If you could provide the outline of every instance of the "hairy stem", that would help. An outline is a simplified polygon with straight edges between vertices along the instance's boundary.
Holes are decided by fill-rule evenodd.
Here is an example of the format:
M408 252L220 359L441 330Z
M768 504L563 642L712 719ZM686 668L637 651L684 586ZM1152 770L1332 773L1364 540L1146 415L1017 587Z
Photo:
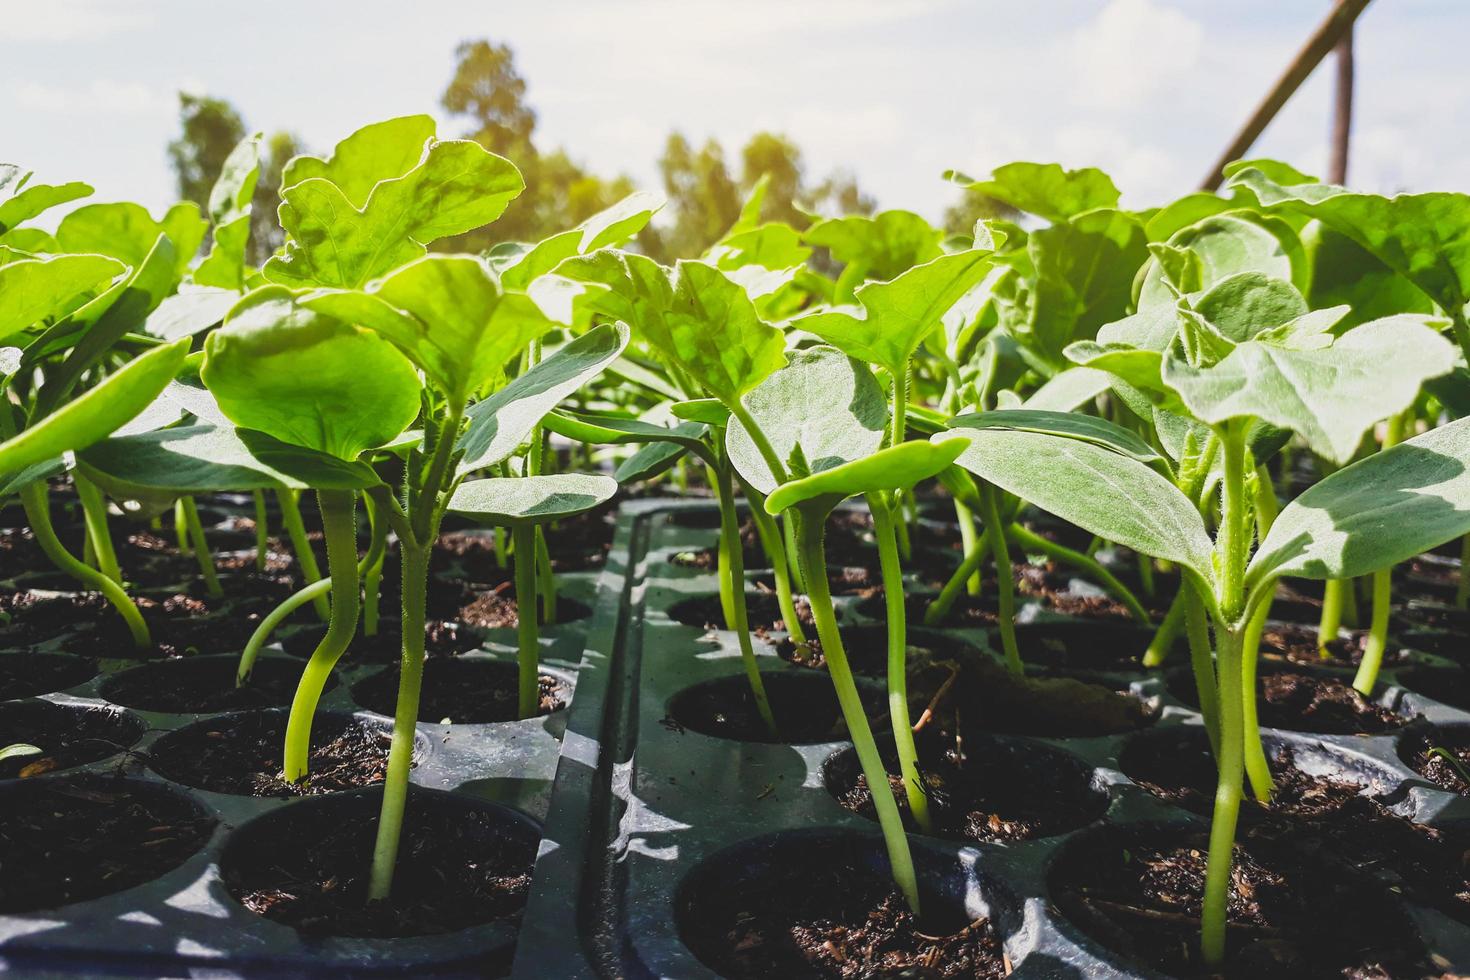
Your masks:
M728 591L730 602L726 626L735 633L740 649L742 661L759 714L773 737L778 735L777 724L769 702L751 639L745 595L743 554L739 538L739 527L729 466L721 465L714 473L717 498L720 511L722 552L726 560L721 564L722 596Z
M809 586L808 595L824 656L854 748L869 786L881 831L884 838L894 880L913 912L920 914L920 903L916 876L907 838L899 811L841 640L829 592L824 544L824 513L812 512L800 516L798 558Z
M198 566L208 595L218 597L224 594L217 576L211 552L200 521L196 501L192 495L181 498L186 525Z
M288 782L296 782L307 775L312 724L321 695L334 667L349 645L356 631L360 609L355 517L355 492L350 490L320 490L318 496L327 550L332 602L328 629L309 659L296 688L288 720L284 748L284 776Z
M1186 583L1181 583L1179 590L1175 595L1167 611L1164 619L1158 628L1145 651L1142 662L1145 667L1154 668L1161 666L1165 662L1172 651L1179 633L1184 623L1187 592L1192 588Z
M148 649L152 644L148 628L135 604L119 583L75 558L62 544L56 535L50 516L48 487L44 481L38 480L21 487L20 496L27 521L38 545L58 569L76 579L87 587L100 592L123 617L135 646L139 649Z
M1202 916L1201 943L1202 958L1207 968L1218 968L1224 961L1233 848L1243 789L1243 708L1239 681L1241 636L1220 623L1217 635L1219 643L1221 709L1218 759L1218 780L1210 833Z
M764 498L742 481L742 490L749 504L749 509L761 546L769 561L773 571L779 607L790 638L799 647L809 647L809 641L802 626L795 604L790 568L790 557L786 549L783 535L776 521L764 508Z
M1203 600L1193 586L1187 582L1181 587L1186 590L1185 619L1190 658L1203 722L1213 748L1218 758L1219 744L1219 685L1217 681L1207 617Z
M1024 671L1015 633L1014 577L997 499L997 489L986 481L978 481L979 485L983 518L986 527L993 530L989 537L997 578L999 614L999 625L1006 666L1012 674L1019 677Z
M96 559L96 567L100 572L119 584L123 581L108 525L107 504L102 492L78 470L73 472L73 478L83 510L88 542Z
M890 718L905 795L915 821L924 833L933 832L927 798L917 765L917 751L914 741L907 696L907 669L906 615L902 574L894 530L894 520L886 494L867 494L867 502L872 515L879 556L887 619L887 681Z
M539 634L537 618L537 555L534 524L518 524L512 527L513 546L515 551L514 570L518 619L518 717L524 719L535 717L539 701Z

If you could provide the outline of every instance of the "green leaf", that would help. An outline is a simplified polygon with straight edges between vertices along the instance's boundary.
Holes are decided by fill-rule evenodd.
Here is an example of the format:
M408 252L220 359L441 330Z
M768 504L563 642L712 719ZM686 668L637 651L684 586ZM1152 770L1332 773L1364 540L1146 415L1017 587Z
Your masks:
M1105 371L1080 366L1064 370L1047 381L1026 398L1024 406L1029 409L1049 411L1070 412L1090 403L1110 387L1113 378Z
M488 256L500 276L503 287L509 290L525 290L535 278L550 272L561 262L573 256L584 255L602 248L621 245L640 232L664 205L664 198L649 192L635 192L606 209L588 218L574 229L551 236L521 253L512 262L496 262L497 254L493 249Z
M1389 567L1470 531L1470 419L1458 419L1339 470L1304 492L1282 510L1248 568L1247 587L1253 589L1281 575L1330 580L1352 578Z
M45 752L42 748L26 743L13 743L0 748L0 763L12 759L40 755Z
M0 164L0 234L6 233L54 206L89 196L93 191L92 186L79 182L71 182L61 185L29 184L32 172L23 173L13 164Z
M404 176L421 162L427 145L436 136L436 122L429 115L409 115L366 125L338 143L329 157L297 156L288 162L282 173L282 187L289 187L312 178L325 179L338 187L355 208L362 208L376 185L381 181Z
M180 369L188 352L187 340L159 347L141 355L93 387L0 445L0 474L12 473L49 460L63 453L80 451L104 438L147 408Z
M972 443L958 458L958 464L1014 495L1085 530L1149 556L1176 562L1192 569L1207 583L1213 581L1211 540L1196 506L1168 479L1136 459L1088 441L1038 432L1003 429L966 429Z
M524 188L523 178L511 163L469 140L431 142L420 163L404 174L377 182L359 207L349 195L359 189L356 169L347 190L324 175L302 180L283 190L280 220L289 237L284 254L270 258L262 272L271 281L296 287L315 286L354 288L426 254L426 245L440 238L469 231L495 220Z
M790 361L747 395L745 406L794 480L866 457L877 451L884 438L889 413L884 392L869 367L832 347L819 345L792 353ZM743 425L734 419L726 431L726 447L731 461L748 483L766 495L779 485Z
M989 180L976 180L956 171L945 172L945 179L1009 205L1015 209L1036 215L1053 222L1064 222L1082 213L1101 208L1116 208L1121 194L1108 175L1094 167L1068 171L1058 164L1014 162L995 169Z
M116 499L134 499L284 487L294 489L362 489L380 482L370 467L362 463L349 463L325 454L314 454L270 440L263 435L207 424L198 424L106 439L77 455L82 470ZM264 460L288 462L280 470ZM247 438L261 451L257 456ZM294 451L294 455L281 451L280 447Z
M1303 247L1291 230L1269 225L1269 217L1239 211L1209 216L1175 233L1167 242L1171 248L1190 251L1199 259L1200 283L1195 289L1206 289L1233 275L1250 272L1289 282L1306 283L1307 263ZM1166 285L1162 266L1156 260L1148 264L1138 296L1138 309L1161 305L1172 306L1177 296Z
M943 254L940 244L942 234L919 215L904 210L889 210L870 217L858 215L818 221L802 235L808 244L826 248L834 259L848 265L857 265L868 278L886 280L894 278L913 266L932 261Z
M765 499L767 513L778 514L791 507L817 501L829 509L848 497L861 493L907 489L942 472L953 463L969 443L968 438L951 438L933 442L909 441L783 484Z
M1264 207L1288 209L1314 218L1356 242L1398 274L1410 280L1451 315L1459 315L1470 298L1470 195L1442 192L1398 195L1390 197L1352 192L1333 185L1317 183L1284 183L1258 168L1248 167L1233 175L1228 186L1250 191Z
M250 234L253 197L259 176L261 134L257 133L240 141L226 159L211 192L209 203L210 219L213 225L213 239L209 253L194 271L192 281L203 286L216 286L243 293L245 287L245 256Z
M530 315L536 309L525 296L504 293L485 261L473 256L434 254L416 260L373 285L369 292L321 290L306 294L299 302L307 308L368 327L391 341L453 399L465 404L471 395L501 375L510 359L554 325L548 318Z
M1024 408L992 411L958 416L951 423L951 432L962 434L981 429L1003 429L1043 433L1067 438L1083 440L1129 457L1145 464L1159 461L1163 458L1149 445L1132 432L1104 419L1065 411L1047 411Z
M567 344L493 394L470 407L466 413L468 424L457 445L464 454L459 471L464 473L500 462L516 450L541 420L559 404L598 375L618 358L628 342L629 333L625 324L600 326Z
M582 513L606 502L618 491L618 481L604 475L562 473L551 475L482 479L465 482L455 490L448 507L450 511L486 525L507 526L544 523Z
M562 411L553 411L545 417L544 424L548 430L574 440L592 444L618 445L662 442L695 452L708 460L704 439L709 430L705 424L697 422L683 422L671 427L648 422L628 416L610 413L577 413Z
M838 311L816 313L793 321L795 328L807 330L853 357L887 368L893 374L907 370L908 362L927 336L939 327L945 314L986 275L990 268L990 252L971 250L939 257L909 270L889 281L865 283L856 290L856 297L863 308L861 317Z
M673 416L680 419L699 422L718 428L727 427L731 412L724 404L715 399L692 399L672 403L669 408Z
M297 304L287 289L265 286L249 294L207 339L201 377L226 416L240 428L260 430L282 441L352 462L364 451L384 445L399 435L419 413L421 383L411 364L391 344L369 330L337 320Z
M1379 318L1400 313L1434 313L1434 307L1429 297L1408 279L1394 271L1352 239L1315 220L1308 223L1301 234L1312 271L1308 299L1313 308L1347 306L1350 311L1341 326L1346 328Z
M241 297L234 289L184 284L175 295L166 297L146 319L142 329L149 335L170 341L198 334L222 322L225 316Z
M109 286L113 278L129 270L120 261L94 253L21 260L0 265L0 345L8 342L32 326L69 308L70 302L81 293Z
M1213 367L1195 368L1175 357L1165 360L1162 380L1178 393L1192 415L1208 424L1219 424L1233 418L1258 418L1299 434L1315 452L1339 463L1350 460L1364 431L1375 422L1405 409L1413 402L1425 380L1449 372L1455 363L1455 348L1436 331L1427 318L1408 314L1378 320L1351 330L1329 347L1306 350L1291 349L1260 341L1245 341Z
M154 220L142 206L131 202L86 205L66 215L58 226L55 237L60 247L67 252L89 252L112 256L137 269L153 250L159 235L167 235L174 246L174 280L182 277L201 244L207 229L207 223L193 202L181 202L172 207L161 221Z

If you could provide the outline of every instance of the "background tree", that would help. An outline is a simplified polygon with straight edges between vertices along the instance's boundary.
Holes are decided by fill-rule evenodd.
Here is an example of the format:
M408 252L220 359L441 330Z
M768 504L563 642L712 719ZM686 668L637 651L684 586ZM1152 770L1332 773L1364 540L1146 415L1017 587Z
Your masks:
M942 226L948 234L969 235L973 232L977 220L1001 218L1014 220L1019 216L1019 212L1005 204L980 192L964 188L961 200L945 209Z

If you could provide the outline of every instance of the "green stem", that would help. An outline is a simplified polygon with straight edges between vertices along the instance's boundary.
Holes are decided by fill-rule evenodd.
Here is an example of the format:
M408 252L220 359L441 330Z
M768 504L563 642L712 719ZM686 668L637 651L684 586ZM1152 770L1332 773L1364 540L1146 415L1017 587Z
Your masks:
M252 494L254 507L256 551L256 571L261 572L266 572L269 547L268 537L269 533L268 514L263 490L255 489Z
M37 544L58 569L71 576L86 586L101 593L124 618L135 646L139 649L149 649L152 645L148 628L139 610L119 583L80 561L68 552L57 537L51 521L49 509L49 491L45 482L38 480L23 486L20 491L21 502Z
M829 591L824 545L825 513L814 511L800 515L798 560L809 585L808 595L822 648L846 724L871 794L896 884L914 913L920 914L920 902L916 876L907 838L899 811L841 640Z
M1165 662L1172 651L1185 618L1186 594L1192 588L1186 583L1181 583L1179 590L1174 596L1163 620L1146 649L1142 662L1145 667L1154 668L1161 666Z
M1138 552L1136 556L1138 570L1143 591L1146 596L1152 599L1156 594L1153 559Z
M716 546L717 574L722 615L727 626L735 621L734 598L735 581L730 569L730 558L731 538L725 528L723 503L720 504L721 527ZM713 466L706 466L707 483L719 494L721 481ZM738 535L735 547L739 548Z
M248 681L260 651L283 621L303 605L331 592L332 583L330 579L322 579L298 590L284 600L262 619L245 646L237 670L237 686L244 686Z
M741 480L742 491L748 502L749 510L763 550L772 566L779 607L790 638L799 647L808 647L809 643L799 617L795 604L790 571L790 558L785 547L784 538L776 521L764 508L764 497Z
M1373 586L1372 619L1366 645L1353 685L1355 689L1365 696L1371 695L1376 685L1386 647L1391 605L1391 586L1392 568L1375 571L1372 576Z
M306 533L294 491L282 488L276 491L284 527L301 571L303 581L308 585L322 579L319 564ZM325 622L330 619L330 608L325 593L313 600L318 618Z
M976 528L973 512L966 504L956 498L954 502L954 509L960 532L963 552L968 563L969 556L975 553L979 543L979 533ZM973 596L979 596L981 589L981 577L979 573L979 560L968 572L963 584L968 593Z
M1270 611L1271 601L1269 597L1257 607L1248 621L1242 639L1241 666L1241 682L1244 752L1244 763L1254 796L1262 802L1269 802L1274 792L1274 782L1259 728L1256 677L1261 635Z
M189 556L192 551L182 497L175 501L173 511L173 521L177 547L182 556Z
M871 492L866 498L871 513L878 548L887 619L887 681L890 718L901 775L910 811L923 833L932 833L928 802L917 764L917 753L911 725L907 691L907 648L905 600L900 563L889 500L885 494Z
M1217 601L1226 622L1235 623L1243 612L1244 596L1244 575L1251 539L1248 522L1253 504L1247 498L1246 461L1247 453L1243 430L1237 425L1231 425L1221 438L1224 468L1222 483L1222 510L1218 536L1220 574Z
M199 569L208 595L214 597L219 597L224 594L216 573L211 552L199 518L196 501L192 496L181 497L186 524Z
M518 612L518 718L525 719L536 716L539 700L539 641L536 611L537 603L537 552L535 544L536 525L532 524L518 524L512 527L512 539L515 552L514 562L516 597Z
M380 599L380 587L385 557L388 523L385 517L378 512L378 507L370 496L363 498L371 530L369 553L364 567L360 567L360 574L363 578L364 605L363 610L363 636L373 637L378 633Z
M1185 582L1181 587L1187 592L1185 603L1185 623L1191 663L1203 722L1212 745L1218 757L1219 735L1219 692L1204 602L1192 584Z
M799 548L792 518L787 514L783 514L780 519L780 524L786 551L790 561L790 570L794 589L799 593L805 593L806 589L799 559Z
M1149 616L1136 596L1102 564L1097 559L1052 541L1027 529L1019 523L1012 523L1006 527L1006 535L1023 550L1040 553L1056 561L1078 569L1101 585L1126 606L1131 616L1144 625L1150 622Z
M533 545L536 561L535 565L542 608L541 612L542 622L546 625L556 624L557 589L543 527L536 525Z
M402 645L401 664L392 738L370 876L369 901L382 901L390 897L401 833L410 771L412 765L423 673L428 570L432 543L421 545L409 540L400 543L402 567Z
M1337 637L1341 622L1344 597L1349 584L1348 580L1340 579L1331 579L1324 582L1324 590L1322 606L1317 634L1317 642L1319 655L1323 660L1330 659L1332 655L1329 645Z
M356 497L352 490L319 490L318 497L327 549L332 601L329 628L307 662L297 686L288 718L283 754L285 780L295 783L308 774L311 728L321 695L336 663L347 649L356 631L360 609L355 517Z
M924 624L931 627L940 625L948 615L954 603L972 578L978 580L978 571L986 555L990 553L989 530L988 526L975 539L974 543L966 548L966 553L960 565L945 583L939 594L925 610Z
M1461 538L1460 561L1460 573L1456 590L1455 605L1460 609L1470 608L1470 533Z
M83 510L88 540L99 571L118 584L122 584L122 576L108 526L107 504L102 492L78 470L73 472L73 478Z
M1201 942L1202 957L1207 969L1216 970L1223 963L1226 950L1226 931L1233 848L1243 789L1243 708L1240 682L1241 636L1221 623L1218 631L1221 685L1220 739L1217 754L1219 774L1210 834L1202 917Z
M999 510L996 487L985 481L978 481L981 499L983 522L988 529L995 529L989 537L997 578L999 615L999 625L1006 666L1013 675L1021 676L1024 671L1015 633L1014 575Z
M721 520L722 555L726 558L721 564L722 596L728 590L730 602L726 624L736 635L744 667L758 712L773 738L779 737L778 727L769 702L751 639L745 598L743 553L740 545L738 517L733 496L733 487L728 464L723 464L713 472Z

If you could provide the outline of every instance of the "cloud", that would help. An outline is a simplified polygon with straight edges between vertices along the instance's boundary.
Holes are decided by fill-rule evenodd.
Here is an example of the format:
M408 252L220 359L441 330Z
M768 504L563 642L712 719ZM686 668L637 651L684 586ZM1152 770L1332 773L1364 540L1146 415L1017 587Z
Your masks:
M12 93L13 102L18 108L35 110L55 115L94 115L100 112L115 115L148 117L167 116L177 111L175 89L154 88L140 82L121 82L99 79L81 86L67 87L36 81L24 81L15 86Z
M4 13L3 30L6 41L30 43L51 43L95 40L146 26L154 21L156 12L133 0L43 0L36 2L18 1L7 5Z
M1205 34L1203 25L1178 9L1150 0L1112 0L1095 19L1071 35L1065 42L1063 57L1072 63L1077 84L1072 92L1078 105L1103 108L1127 108L1177 82L1189 83L1188 73L1199 64Z

